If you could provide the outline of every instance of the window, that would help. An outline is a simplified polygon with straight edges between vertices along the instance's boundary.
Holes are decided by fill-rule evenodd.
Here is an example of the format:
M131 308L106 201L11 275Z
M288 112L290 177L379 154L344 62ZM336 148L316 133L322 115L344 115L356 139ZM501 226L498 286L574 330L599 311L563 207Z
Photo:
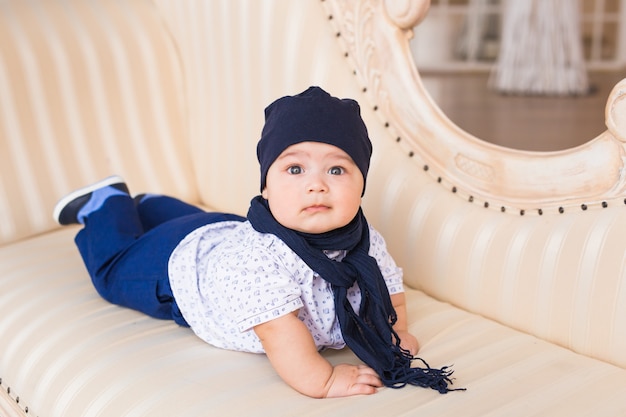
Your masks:
M497 59L502 31L502 18L505 1L532 1L530 0L432 0L428 16L415 30L415 35L411 45L418 68L422 71L435 70L439 71L470 70L489 70ZM626 0L570 0L573 7L580 7L581 38L587 69L620 69L626 66Z

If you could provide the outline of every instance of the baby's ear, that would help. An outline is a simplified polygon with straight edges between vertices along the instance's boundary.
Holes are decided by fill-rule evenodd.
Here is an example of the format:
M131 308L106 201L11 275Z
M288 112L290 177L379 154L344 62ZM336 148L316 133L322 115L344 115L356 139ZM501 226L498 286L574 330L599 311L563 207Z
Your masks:
M262 197L267 200L267 189L266 187L262 190L261 195Z

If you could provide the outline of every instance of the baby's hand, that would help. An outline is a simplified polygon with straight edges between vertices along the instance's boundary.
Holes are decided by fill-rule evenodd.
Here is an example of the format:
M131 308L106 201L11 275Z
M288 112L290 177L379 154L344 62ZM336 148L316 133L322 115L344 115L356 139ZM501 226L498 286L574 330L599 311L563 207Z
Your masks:
M376 393L378 388L382 386L382 382L376 372L371 368L364 365L353 365L341 364L334 367L332 373L331 377L328 382L329 386L326 396L327 398L351 396L352 395L367 395Z
M406 331L398 331L397 333L400 340L400 346L404 349L410 352L411 355L414 356L418 353L419 349L419 343L413 335Z

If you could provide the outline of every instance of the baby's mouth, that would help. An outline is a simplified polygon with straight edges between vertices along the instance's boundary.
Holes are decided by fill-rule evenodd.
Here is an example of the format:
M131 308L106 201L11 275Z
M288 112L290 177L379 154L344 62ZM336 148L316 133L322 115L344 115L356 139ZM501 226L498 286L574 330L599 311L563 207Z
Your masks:
M327 210L330 208L329 206L321 204L315 204L305 208L305 211L308 212L319 212Z

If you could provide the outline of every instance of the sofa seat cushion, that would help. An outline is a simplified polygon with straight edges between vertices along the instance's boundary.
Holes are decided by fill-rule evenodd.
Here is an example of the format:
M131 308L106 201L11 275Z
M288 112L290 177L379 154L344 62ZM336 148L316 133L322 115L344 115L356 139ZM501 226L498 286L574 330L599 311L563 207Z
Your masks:
M374 396L316 400L298 394L281 381L264 356L220 350L205 344L188 329L109 304L98 296L91 284L72 241L77 229L70 227L0 247L0 352L0 382L3 397L20 398L19 408L29 407L28 415L69 416L117 415L136 416L208 415L257 416L359 415L363 416L428 415L447 416L526 415L626 415L626 370L573 352L438 301L419 291L407 289L410 328L422 345L420 355L434 367L454 365L455 386L468 389L443 395L432 390L410 387L397 390L386 388ZM323 352L332 363L359 362L349 350Z

